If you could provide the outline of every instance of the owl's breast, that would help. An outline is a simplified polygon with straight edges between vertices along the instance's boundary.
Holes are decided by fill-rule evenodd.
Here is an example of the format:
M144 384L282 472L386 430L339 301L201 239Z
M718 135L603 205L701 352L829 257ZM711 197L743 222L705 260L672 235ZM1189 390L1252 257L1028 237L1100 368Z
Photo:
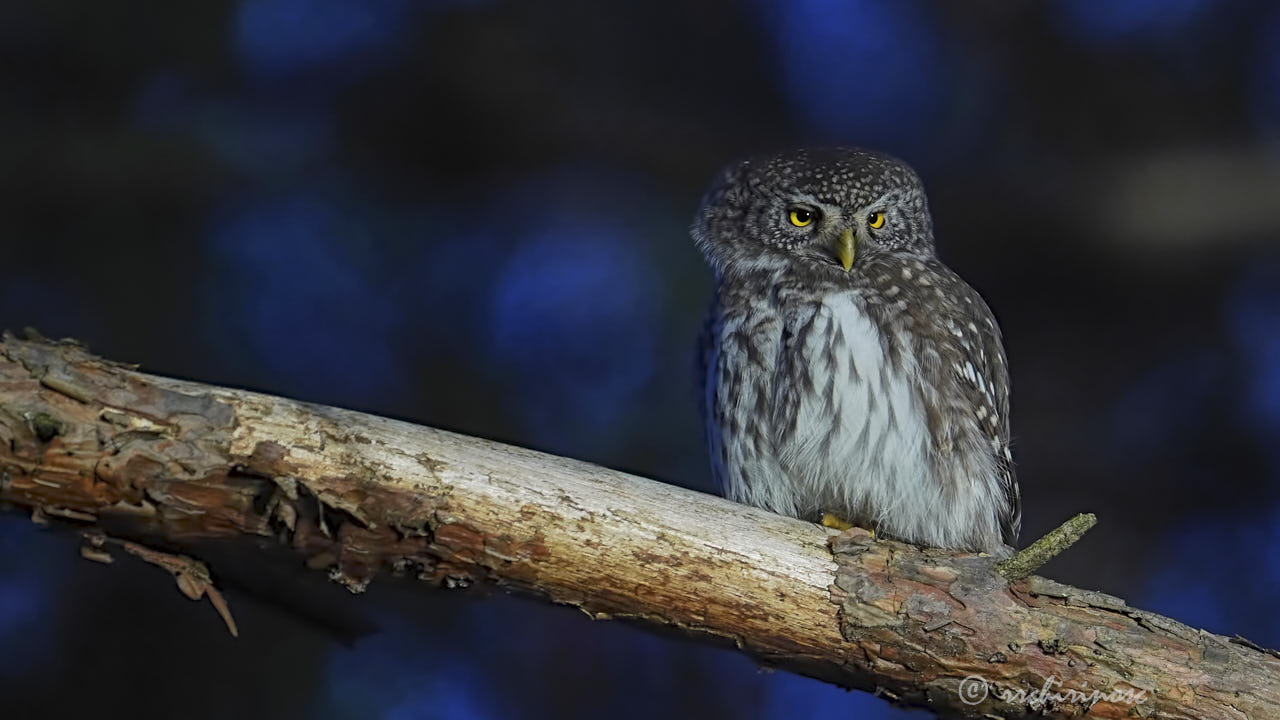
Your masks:
M925 502L936 487L929 458L929 439L916 362L904 343L870 316L856 292L830 293L819 300L793 304L784 312L783 344L774 385L774 442L780 466L793 478L809 512L831 507L850 508L855 514L874 515L901 503Z

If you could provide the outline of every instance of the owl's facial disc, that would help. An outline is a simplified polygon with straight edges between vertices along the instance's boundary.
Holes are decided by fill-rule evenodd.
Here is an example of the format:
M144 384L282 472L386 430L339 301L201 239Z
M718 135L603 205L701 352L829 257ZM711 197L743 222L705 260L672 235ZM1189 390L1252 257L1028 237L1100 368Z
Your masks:
M855 255L855 245L856 241L852 229L846 228L834 239L834 252L845 272L850 272Z
M933 256L933 232L926 199L919 177L905 164L887 155L853 148L821 148L750 158L725 168L705 196L691 231L696 243L718 276L781 271L798 262L824 268L822 272L834 272L832 266L842 267L848 275L866 261L885 253Z

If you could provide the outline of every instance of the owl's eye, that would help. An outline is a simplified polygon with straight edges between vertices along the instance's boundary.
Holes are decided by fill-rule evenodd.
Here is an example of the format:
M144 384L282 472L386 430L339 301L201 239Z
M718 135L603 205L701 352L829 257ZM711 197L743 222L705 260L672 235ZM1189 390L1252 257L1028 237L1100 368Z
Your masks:
M876 212L869 215L867 219L869 228L878 229L884 226L885 222L885 215L881 212Z
M799 227L805 227L813 223L819 213L813 209L801 206L796 206L789 209L789 219L792 225Z

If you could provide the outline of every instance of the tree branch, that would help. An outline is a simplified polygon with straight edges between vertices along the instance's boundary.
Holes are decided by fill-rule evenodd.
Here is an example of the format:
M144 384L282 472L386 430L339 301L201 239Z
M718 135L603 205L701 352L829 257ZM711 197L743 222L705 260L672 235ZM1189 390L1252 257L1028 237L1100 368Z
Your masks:
M452 587L479 581L528 590L599 617L629 617L731 642L763 662L955 717L1023 717L1076 714L1091 704L1090 716L1225 719L1280 717L1280 657L1245 640L1220 637L1128 606L1120 599L1034 577L1010 581L996 571L993 559L877 540L858 528L835 536L815 525L584 463L373 416L252 393L145 375L131 367L100 360L73 343L18 340L6 335L0 345L0 502L134 543L180 550L210 542L241 543L246 552L265 538L290 548L305 562L357 591L379 572L411 574L430 584ZM1097 704L1065 692L1130 692L1137 705L1111 694ZM1047 688L1058 697L1018 697L1009 693ZM980 696L969 676L986 678Z

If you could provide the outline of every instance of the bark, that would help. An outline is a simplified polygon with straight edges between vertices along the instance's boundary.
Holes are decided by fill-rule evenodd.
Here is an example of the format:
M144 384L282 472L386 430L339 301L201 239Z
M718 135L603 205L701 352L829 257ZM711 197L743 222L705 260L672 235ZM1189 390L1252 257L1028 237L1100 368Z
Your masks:
M732 643L762 662L956 717L1041 717L1089 713L1090 718L1280 718L1280 657L1245 640L1214 635L1126 605L1121 599L1033 576L1011 581L996 571L992 558L912 547L854 530L843 533L601 467L393 420L254 393L158 377L96 358L77 345L6 337L0 343L0 502L82 527L93 541L85 556L94 558L115 544L172 571L188 596L219 598L202 563L168 553L215 543L238 543L247 554L274 543L356 591L380 573L410 574L430 584L450 587L482 582L526 590L601 618L626 617ZM1100 703L1067 694L1067 690L1108 695ZM1058 695L1019 697L1012 693L1044 690Z

